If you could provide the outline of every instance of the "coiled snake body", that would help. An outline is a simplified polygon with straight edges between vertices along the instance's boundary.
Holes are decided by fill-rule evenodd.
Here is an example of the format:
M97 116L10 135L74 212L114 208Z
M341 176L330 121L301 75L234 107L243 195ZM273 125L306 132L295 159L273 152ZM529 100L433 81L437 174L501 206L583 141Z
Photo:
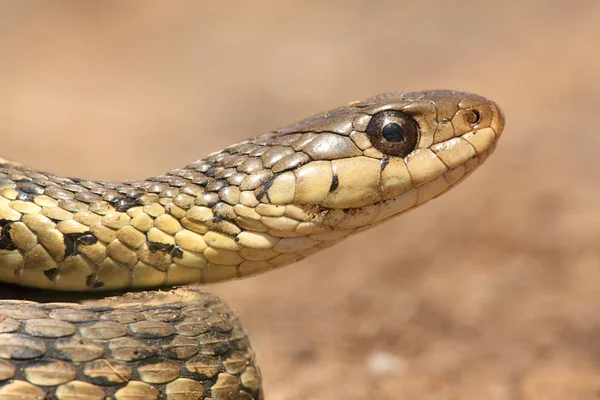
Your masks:
M276 131L243 142L169 173L140 181L94 182L40 172L0 158L0 282L0 355L0 399L255 399L263 397L258 369L246 335L236 315L216 297L190 287L167 291L141 292L134 289L223 281L248 276L286 265L432 199L458 183L486 159L493 150L505 123L496 104L477 95L450 91L429 91L413 93L389 93L349 104ZM134 291L118 297L104 297L108 291Z

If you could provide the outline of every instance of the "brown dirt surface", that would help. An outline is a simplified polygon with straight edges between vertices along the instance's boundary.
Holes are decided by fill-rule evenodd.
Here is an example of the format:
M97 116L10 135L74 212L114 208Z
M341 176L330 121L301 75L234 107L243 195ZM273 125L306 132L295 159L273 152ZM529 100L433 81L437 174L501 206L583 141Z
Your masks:
M267 398L280 400L363 399L592 400L600 397L600 155L600 76L600 3L595 1L372 1L147 1L4 1L0 1L0 134L2 155L44 170L94 179L142 178L174 168L228 145L329 108L384 91L447 88L475 92L499 102L507 117L506 129L496 153L466 182L438 200L288 268L250 279L208 287L239 311L250 334L263 369Z

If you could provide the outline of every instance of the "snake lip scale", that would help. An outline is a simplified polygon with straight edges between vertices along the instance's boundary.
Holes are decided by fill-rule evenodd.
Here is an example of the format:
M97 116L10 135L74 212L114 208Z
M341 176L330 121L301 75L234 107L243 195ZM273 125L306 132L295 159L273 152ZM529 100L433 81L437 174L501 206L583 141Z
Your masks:
M138 181L111 182L59 177L0 158L0 400L76 399L262 399L261 374L246 334L235 312L214 296L190 286L169 290L144 291L153 288L217 282L250 276L287 265L427 202L454 187L485 161L494 150L504 127L504 117L496 103L474 94L441 90L417 92L392 92L357 101L226 148L166 174Z

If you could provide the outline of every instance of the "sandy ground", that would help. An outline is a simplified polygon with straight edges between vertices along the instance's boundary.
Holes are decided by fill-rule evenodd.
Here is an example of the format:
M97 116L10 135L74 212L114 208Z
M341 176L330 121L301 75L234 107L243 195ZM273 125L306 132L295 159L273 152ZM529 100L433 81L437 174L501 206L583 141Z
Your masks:
M599 189L600 3L594 1L538 0L526 2L438 1L228 1L40 1L0 1L0 153L44 170L98 179L140 178L169 170L235 142L328 108L383 91L450 88L480 93L499 102L509 120L499 148L482 169L455 190L432 203L289 268L244 281L210 287L241 313L261 361L267 398L279 400L364 399L474 399L507 400L598 399L600 391L600 224Z

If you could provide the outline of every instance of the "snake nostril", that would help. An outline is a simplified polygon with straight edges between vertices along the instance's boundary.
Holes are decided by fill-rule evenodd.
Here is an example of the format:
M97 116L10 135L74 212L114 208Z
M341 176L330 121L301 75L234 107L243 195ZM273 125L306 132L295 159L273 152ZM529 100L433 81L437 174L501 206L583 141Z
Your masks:
M481 120L481 115L479 111L473 109L465 113L465 118L466 122L472 125L474 125L478 124Z

